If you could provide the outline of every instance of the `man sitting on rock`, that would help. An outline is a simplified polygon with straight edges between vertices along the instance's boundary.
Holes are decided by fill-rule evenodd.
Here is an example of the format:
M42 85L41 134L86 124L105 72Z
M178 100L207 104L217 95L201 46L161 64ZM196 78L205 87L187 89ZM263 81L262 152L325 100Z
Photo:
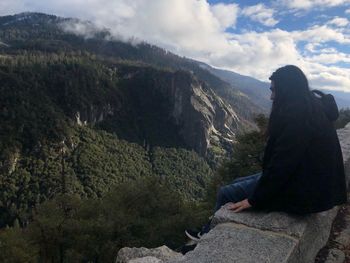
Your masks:
M279 211L297 214L308 214L327 210L347 202L345 174L342 154L337 134L333 124L339 114L337 106L332 95L327 95L319 91L310 91L307 79L302 71L296 66L289 65L278 69L271 75L271 98L273 102L267 130L267 142L264 152L262 171L256 174L234 180L231 184L221 187L217 195L215 211L228 202L227 208L235 212L239 212L249 208L258 210ZM186 235L193 240L197 240L210 230L210 220L199 232L186 230Z

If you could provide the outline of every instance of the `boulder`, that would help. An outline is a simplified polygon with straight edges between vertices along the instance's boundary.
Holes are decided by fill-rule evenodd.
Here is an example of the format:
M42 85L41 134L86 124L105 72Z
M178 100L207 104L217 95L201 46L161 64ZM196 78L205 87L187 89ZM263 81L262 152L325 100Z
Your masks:
M151 256L145 256L147 257L138 258L129 260L128 263L162 263L163 261L155 257Z
M325 263L344 263L346 258L344 252L338 249L333 249L331 250L330 250L326 260L325 259Z
M120 249L117 256L116 263L157 263L166 261L171 259L183 257L181 256L183 255L172 250L166 246L161 246L161 247L150 249L142 247L140 248L129 248L127 247Z

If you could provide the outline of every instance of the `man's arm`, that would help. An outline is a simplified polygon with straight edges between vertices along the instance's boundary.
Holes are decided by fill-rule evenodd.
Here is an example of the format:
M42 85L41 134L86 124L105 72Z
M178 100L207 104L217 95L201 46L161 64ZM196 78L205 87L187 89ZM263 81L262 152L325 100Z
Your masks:
M253 194L248 199L249 204L254 207L259 207L266 206L287 184L290 178L300 163L309 144L310 140L310 133L305 124L305 115L286 119L286 123L278 138L277 138L273 147L272 157L264 170L262 175L257 185Z

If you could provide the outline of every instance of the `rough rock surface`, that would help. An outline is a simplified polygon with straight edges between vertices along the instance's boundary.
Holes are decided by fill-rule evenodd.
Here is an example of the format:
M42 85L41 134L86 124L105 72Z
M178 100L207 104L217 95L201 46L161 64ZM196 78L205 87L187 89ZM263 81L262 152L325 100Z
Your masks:
M209 147L213 144L220 144L227 143L231 144L236 141L235 134L241 127L241 120L229 104L224 102L207 84L198 80L194 75L179 71L172 75L170 79L169 85L161 85L157 81L153 87L172 101L169 102L171 106L169 114L174 118L175 122L180 127L180 133L187 144L200 154L205 156Z
M350 205L349 203L342 206L335 220L334 220L331 232L331 235L326 246L319 252L316 258L315 263L337 263L350 262ZM350 192L347 197L350 198Z
M172 262L182 262L191 263L195 262L208 263L214 262L219 263L237 262L241 263L270 262L283 262L288 255L289 251L294 249L296 247L298 240L289 236L281 234L276 234L270 231L263 231L255 228L247 227L243 225L230 223L223 223L225 224L220 224L202 238L194 251L187 253L184 259L169 261Z
M346 172L349 171L350 171L350 160L349 162L350 156L350 123L349 123L342 129L337 130L338 136L342 150L343 158ZM349 190L349 184L350 178L349 173L346 178L347 178L348 188Z
M226 102L215 92L213 88L204 82L197 79L195 75L184 71L169 72L140 67L136 69L129 68L123 73L123 68L119 69L120 74L120 78L128 84L128 91L123 97L104 105L86 105L76 110L74 116L78 125L95 124L105 120L113 118L113 122L120 123L126 122L125 115L129 118L142 119L151 114L153 118L162 118L172 124L171 128L175 129L184 142L191 148L201 155L206 156L209 149L215 148L226 149L231 149L233 144L236 140L236 133L241 131L251 123L241 116L238 115L232 105ZM138 109L132 109L125 113L122 112L132 105L137 105ZM154 128L161 129L162 126ZM240 107L249 107L244 105ZM138 135L143 136L143 133Z
M170 262L261 262L272 262L305 263L313 261L319 249L324 246L328 239L329 233L333 220L336 215L338 208L309 216L291 216L284 213L263 213L249 212L235 213L226 209L225 206L215 214L213 226L216 227L201 239L195 250L186 254L184 259L175 260Z
M102 121L107 117L105 116L114 115L114 114L115 109L109 104L106 105L97 107L98 106L91 105L75 113L75 116L77 124L81 126L81 125L94 124Z
M329 253L328 257L325 262L326 263L343 263L345 260L345 256L344 252L338 249L333 249L329 251Z
M163 261L155 257L151 256L147 256L145 257L133 259L128 261L128 263L162 263Z
M223 209L220 209L215 215L212 222L212 227L218 224L223 223L231 222L263 230L267 230L289 235L290 236L298 238L302 236L304 230L307 224L307 220L313 221L302 216L289 215L285 213L273 212L269 213L263 212L259 212L247 211L243 213L234 213L226 208L224 205Z
M116 263L142 263L140 262L149 263L153 263L163 262L171 259L178 258L182 257L182 254L176 252L170 249L166 246L161 246L161 247L150 249L142 247L140 248L130 248L126 247L119 250L118 255L116 261Z

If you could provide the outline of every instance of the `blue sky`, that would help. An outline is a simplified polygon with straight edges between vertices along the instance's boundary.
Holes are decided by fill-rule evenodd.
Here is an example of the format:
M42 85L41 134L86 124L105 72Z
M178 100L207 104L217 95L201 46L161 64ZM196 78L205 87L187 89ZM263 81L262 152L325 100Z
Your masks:
M338 16L341 17L350 17L350 14L346 14L346 7L350 8L350 4L339 5L337 6L320 7L320 6L308 9L290 10L282 10L285 8L282 6L278 6L275 1L257 1L253 0L247 1L213 0L207 2L211 4L224 3L228 4L235 3L239 4L240 7L243 8L259 4L263 4L267 7L273 8L276 12L274 16L279 22L272 28L279 28L290 31L291 30L299 30L304 29L309 26L323 22L327 22L330 18ZM263 26L262 25L253 21L246 17L240 17L237 22L237 29L244 28L247 23L252 27L259 27ZM268 27L262 27L263 28L268 29Z
M91 21L99 28L108 28L116 39L136 43L144 41L157 45L175 53L205 62L213 66L226 69L267 81L269 76L276 68L288 64L294 64L302 68L308 77L312 88L344 90L350 92L350 0L281 0L261 1L249 0L243 1L221 0L61 0L0 0L0 16L27 11L43 12L68 17L74 17ZM92 29L81 23L65 25L65 30L89 36Z

